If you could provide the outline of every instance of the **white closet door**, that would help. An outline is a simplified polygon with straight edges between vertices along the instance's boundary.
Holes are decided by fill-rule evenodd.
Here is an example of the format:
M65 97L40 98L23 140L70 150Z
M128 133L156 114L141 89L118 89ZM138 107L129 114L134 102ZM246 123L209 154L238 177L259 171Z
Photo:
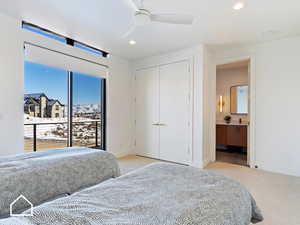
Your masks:
M159 122L159 99L159 82L158 80L159 76L159 72L158 68L151 68L138 71L136 75L136 150L139 155L151 157L155 158L159 158L159 126L153 125Z
M161 122L160 131L160 159L186 164L188 164L190 160L189 146L190 140L190 131L189 127L190 115L190 83L189 62L187 61L166 65L160 67L160 124Z

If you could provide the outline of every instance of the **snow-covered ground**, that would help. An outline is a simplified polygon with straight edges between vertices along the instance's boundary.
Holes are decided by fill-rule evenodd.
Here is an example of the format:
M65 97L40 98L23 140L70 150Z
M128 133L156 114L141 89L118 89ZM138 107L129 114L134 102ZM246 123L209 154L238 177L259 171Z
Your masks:
M28 114L24 114L24 124L28 124L43 123L58 123L67 122L67 118L42 118L30 116Z

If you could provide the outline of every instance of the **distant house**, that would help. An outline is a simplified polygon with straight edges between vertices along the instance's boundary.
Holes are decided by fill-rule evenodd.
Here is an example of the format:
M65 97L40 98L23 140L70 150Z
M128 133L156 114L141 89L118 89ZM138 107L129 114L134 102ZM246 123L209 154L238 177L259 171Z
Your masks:
M25 94L24 97L24 112L29 115L34 117L47 118L63 118L65 115L65 106L58 101L60 100L50 99L43 93L37 93L35 94Z

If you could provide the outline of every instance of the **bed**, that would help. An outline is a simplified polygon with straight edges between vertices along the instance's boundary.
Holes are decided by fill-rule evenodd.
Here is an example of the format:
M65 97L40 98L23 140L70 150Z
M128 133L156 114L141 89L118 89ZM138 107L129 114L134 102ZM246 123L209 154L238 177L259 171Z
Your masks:
M0 157L0 218L9 216L10 204L21 195L25 196L32 204L36 206L49 201L69 195L80 190L100 183L110 178L114 178L120 175L119 167L116 159L112 154L104 151L86 148L75 147L71 148L63 148L23 154L5 157ZM19 201L14 206L14 211L19 212L24 211L28 207L26 203Z
M263 220L262 215L253 198L249 192L239 183L231 179L215 173L186 166L178 165L167 163L156 163L116 178L112 177L96 185L84 189L74 193L69 196L46 202L34 208L34 217L12 217L0 220L0 225L98 225L248 225L251 223L257 223Z

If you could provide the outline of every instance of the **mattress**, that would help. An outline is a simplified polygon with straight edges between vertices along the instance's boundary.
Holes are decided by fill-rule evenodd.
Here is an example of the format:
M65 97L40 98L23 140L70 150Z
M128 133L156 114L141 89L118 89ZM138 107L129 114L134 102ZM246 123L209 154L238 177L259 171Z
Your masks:
M117 178L108 180L99 184L76 193L68 197L53 201L34 208L34 217L10 218L1 221L1 225L67 225L73 224L80 225L200 225L249 225L250 222L255 223L262 221L263 217L253 198L243 185L234 180L215 173L190 167L165 163L156 163Z

